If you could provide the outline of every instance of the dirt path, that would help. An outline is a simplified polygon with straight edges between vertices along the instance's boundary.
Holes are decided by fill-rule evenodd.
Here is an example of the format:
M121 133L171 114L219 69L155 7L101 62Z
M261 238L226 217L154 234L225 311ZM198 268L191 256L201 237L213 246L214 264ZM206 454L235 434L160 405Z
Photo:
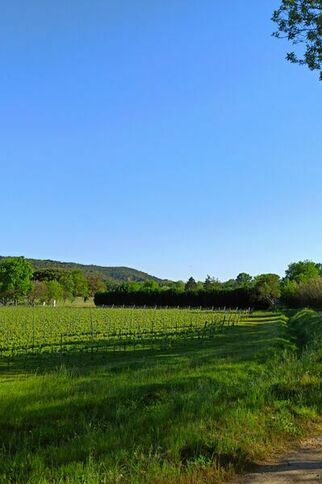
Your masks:
M245 484L268 483L276 484L281 483L315 483L322 482L322 436L306 440L298 450L290 453L285 457L277 462L269 463L257 466L253 473L247 475L237 482Z

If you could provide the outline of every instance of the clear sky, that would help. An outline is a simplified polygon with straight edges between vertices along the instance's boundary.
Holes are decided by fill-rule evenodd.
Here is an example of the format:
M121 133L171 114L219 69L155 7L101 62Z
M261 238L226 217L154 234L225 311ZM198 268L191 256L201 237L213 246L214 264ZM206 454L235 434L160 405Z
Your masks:
M283 273L289 262L305 258L322 261L322 86L316 74L283 60L289 44L270 37L274 27L269 19L279 0L235 0L231 2L215 0L73 0L57 2L50 0L10 0L1 4L0 29L0 197L1 217L0 254L134 267L164 278L187 279L190 275L203 280L207 273L224 280L244 271L254 274L265 272Z

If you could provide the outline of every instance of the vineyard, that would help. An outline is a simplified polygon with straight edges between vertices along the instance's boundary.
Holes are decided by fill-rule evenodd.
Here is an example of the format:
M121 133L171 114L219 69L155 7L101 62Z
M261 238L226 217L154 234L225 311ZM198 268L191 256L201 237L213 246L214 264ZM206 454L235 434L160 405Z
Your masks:
M249 311L225 310L161 309L123 308L65 308L43 307L2 307L0 311L0 356L8 359L19 356L25 356L53 354L63 355L71 352L122 351L170 347L174 345L195 340L205 341L211 339L228 328L239 324Z

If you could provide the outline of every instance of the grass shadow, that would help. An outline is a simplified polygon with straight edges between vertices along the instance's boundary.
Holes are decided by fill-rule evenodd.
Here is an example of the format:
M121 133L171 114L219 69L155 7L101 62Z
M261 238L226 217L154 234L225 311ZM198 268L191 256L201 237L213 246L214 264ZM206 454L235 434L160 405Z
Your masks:
M225 329L201 336L200 331L194 333L190 332L188 338L165 338L161 341L149 340L148 338L140 344L131 345L125 340L119 345L92 344L90 340L84 346L70 345L67 351L53 351L49 348L37 354L26 352L22 352L12 357L0 358L0 378L21 373L46 372L61 366L67 368L76 369L84 373L94 371L100 368L120 372L125 368L139 368L146 365L153 366L167 363L168 359L175 360L189 359L200 365L220 359L227 359L232 362L239 362L269 358L272 352L289 345L285 327L280 315L253 317L243 324L224 328Z

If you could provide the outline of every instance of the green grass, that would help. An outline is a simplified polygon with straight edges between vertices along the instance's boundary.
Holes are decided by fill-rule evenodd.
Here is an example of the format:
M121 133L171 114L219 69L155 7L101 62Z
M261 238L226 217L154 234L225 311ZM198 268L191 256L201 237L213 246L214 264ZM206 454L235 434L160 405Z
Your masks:
M72 353L27 359L15 358L9 363L4 358L0 370L0 482L18 483L77 482L186 483L217 482L228 478L254 461L265 457L274 450L280 449L297 439L318 419L322 409L321 362L319 352L304 352L299 358L287 333L286 318L278 313L255 313L241 325L231 327L211 340L187 342L183 345L178 344L169 349L86 353Z

